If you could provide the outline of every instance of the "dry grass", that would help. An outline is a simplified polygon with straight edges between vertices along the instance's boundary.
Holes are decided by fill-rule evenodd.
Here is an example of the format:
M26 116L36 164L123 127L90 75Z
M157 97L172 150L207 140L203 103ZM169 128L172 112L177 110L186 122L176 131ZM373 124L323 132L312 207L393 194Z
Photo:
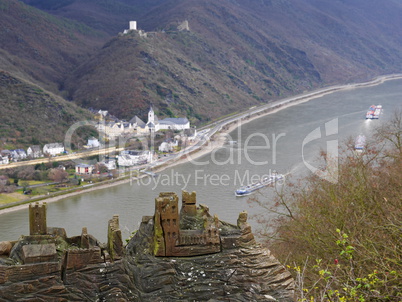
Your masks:
M0 204L6 204L16 202L27 198L27 196L23 194L18 192L13 192L15 193L9 193L5 194L5 193L0 194Z

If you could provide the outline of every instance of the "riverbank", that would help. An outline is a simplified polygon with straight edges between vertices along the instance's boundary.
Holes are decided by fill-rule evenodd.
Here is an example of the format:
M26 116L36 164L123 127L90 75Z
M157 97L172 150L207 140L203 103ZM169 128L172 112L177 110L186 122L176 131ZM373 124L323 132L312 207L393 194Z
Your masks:
M385 77L380 77L370 82L331 87L312 92L307 93L303 95L296 96L273 102L273 103L249 110L236 116L224 119L211 125L211 130L208 134L205 144L196 148L190 148L190 154L182 153L176 158L172 158L172 160L162 164L153 167L152 172L160 172L168 168L194 160L207 154L223 146L226 140L227 134L231 132L241 125L244 125L261 117L278 112L280 110L312 100L334 92L377 85L389 80L402 79L402 75L393 75ZM103 182L89 187L79 187L70 192L63 193L62 195L48 197L43 195L39 200L51 203L80 194L96 190L107 189L113 186L124 184L133 180L127 176L125 179L116 179L112 181ZM26 208L34 199L24 200L25 204L17 205L11 208L0 210L0 214L18 210Z

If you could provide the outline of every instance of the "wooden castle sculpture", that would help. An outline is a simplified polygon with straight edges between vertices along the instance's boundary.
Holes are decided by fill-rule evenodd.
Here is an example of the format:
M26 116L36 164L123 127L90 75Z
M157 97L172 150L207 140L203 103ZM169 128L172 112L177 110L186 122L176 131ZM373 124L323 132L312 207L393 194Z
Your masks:
M27 236L21 236L17 241L0 242L0 286L8 282L22 282L29 279L37 274L46 275L56 275L61 277L61 281L67 284L69 279L73 280L75 271L94 265L101 265L109 264L115 261L121 260L124 254L123 244L119 227L119 218L116 214L109 222L108 227L108 242L106 246L102 244L94 237L88 233L86 227L82 228L81 235L71 237L67 237L66 232L64 228L47 226L47 203L40 204L37 202L29 205L29 218L30 234Z
M221 236L220 222L217 216L210 216L208 207L201 205L197 207L195 192L189 193L182 190L182 206L179 215L178 204L178 197L174 192L161 193L155 200L154 231L154 256L193 256L209 254L221 252L223 248L235 246L239 239L240 233L236 236Z
M248 301L294 301L294 282L289 272L271 254L267 249L256 243L247 220L247 212L240 212L236 225L219 220L217 216L211 216L206 206L196 204L196 194L183 191L181 209L179 209L179 197L174 193L161 193L155 200L155 214L151 216L144 216L139 228L124 247L118 218L116 214L108 223L107 243L100 243L84 226L80 235L68 237L64 228L47 226L46 204L31 204L29 208L30 234L15 241L0 241L0 301L7 301L102 301L221 301L225 300Z

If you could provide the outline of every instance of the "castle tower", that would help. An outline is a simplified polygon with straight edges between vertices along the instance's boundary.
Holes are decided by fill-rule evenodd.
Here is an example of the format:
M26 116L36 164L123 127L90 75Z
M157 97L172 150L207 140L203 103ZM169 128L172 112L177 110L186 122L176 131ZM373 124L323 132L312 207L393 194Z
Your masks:
M196 216L197 209L196 208L196 192L189 193L189 192L183 190L182 193L182 202L181 215Z
M129 21L129 30L137 30L137 21Z
M47 234L47 230L46 211L47 205L45 201L43 204L39 204L37 201L33 207L31 203L29 206L29 219L30 231L30 235L45 235Z

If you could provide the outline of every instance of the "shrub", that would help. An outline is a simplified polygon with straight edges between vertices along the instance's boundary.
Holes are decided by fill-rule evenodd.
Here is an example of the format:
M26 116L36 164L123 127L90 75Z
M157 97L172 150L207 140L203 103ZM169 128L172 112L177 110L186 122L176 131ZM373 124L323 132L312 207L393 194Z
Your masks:
M314 300L327 301L398 301L402 300L401 268L402 264L402 209L401 205L402 197L402 154L401 150L402 115L399 110L392 121L377 130L375 145L368 145L363 153L356 153L349 145L345 147L339 160L338 172L339 178L337 183L331 183L314 175L309 176L297 185L286 186L285 190L278 193L274 206L254 200L278 216L273 221L274 229L261 231L271 250L282 262L286 262L293 270L298 286L298 301Z
M68 173L62 169L54 168L49 170L48 178L55 182L62 182L68 179Z

